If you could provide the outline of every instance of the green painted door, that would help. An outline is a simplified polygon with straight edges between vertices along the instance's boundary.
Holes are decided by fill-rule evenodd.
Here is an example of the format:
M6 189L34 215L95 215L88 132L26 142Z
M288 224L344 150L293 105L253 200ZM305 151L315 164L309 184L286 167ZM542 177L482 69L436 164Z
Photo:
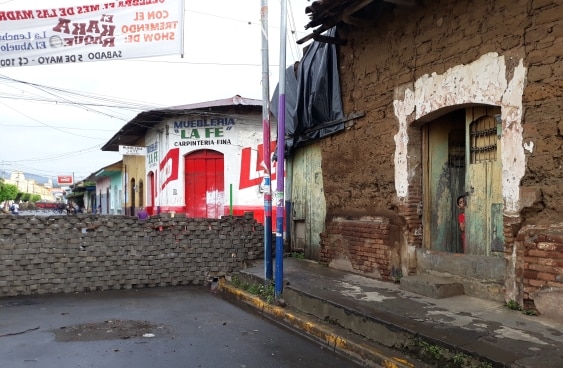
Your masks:
M425 142L426 157L424 174L425 190L423 210L424 224L423 240L426 247L434 250L458 253L462 251L461 238L457 221L458 212L455 199L464 192L465 176L465 110L461 109L445 115L426 125L423 130L423 134Z
M324 230L324 226L326 215L326 202L324 194L322 171L322 153L320 143L316 143L301 148L296 151L288 165L293 165L292 172L293 172L292 189L292 216L294 232L292 241L295 250L303 250L305 257L311 260L320 260L320 235Z
M499 252L503 250L504 243L503 228L503 207L501 187L501 152L500 137L495 116L500 113L498 108L483 108L468 109L466 119L468 124L467 149L468 162L465 187L467 191L465 216L466 226L466 253L477 255L489 255L493 252Z

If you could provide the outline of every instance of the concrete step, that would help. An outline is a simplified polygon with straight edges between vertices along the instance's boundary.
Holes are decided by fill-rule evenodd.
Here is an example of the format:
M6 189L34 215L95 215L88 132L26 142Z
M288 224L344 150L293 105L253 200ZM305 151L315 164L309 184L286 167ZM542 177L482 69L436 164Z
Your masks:
M402 277L400 281L400 289L421 295L436 299L446 298L465 294L463 284L453 279L424 274L421 275L409 276Z

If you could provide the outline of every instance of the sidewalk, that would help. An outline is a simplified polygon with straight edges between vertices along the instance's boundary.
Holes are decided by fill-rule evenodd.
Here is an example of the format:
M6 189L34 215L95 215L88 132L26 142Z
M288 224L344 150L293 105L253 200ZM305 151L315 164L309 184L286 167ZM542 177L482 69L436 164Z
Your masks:
M222 291L235 295L273 317L281 320L327 343L336 350L355 358L366 366L378 366L368 364L367 356L372 355L377 364L383 365L392 360L396 366L412 367L424 366L416 361L400 356L395 348L399 347L411 351L424 349L426 353L441 355L447 350L457 357L457 366L466 367L460 357L472 357L483 361L482 367L563 368L563 321L553 321L540 316L531 316L509 309L497 302L480 299L464 295L441 299L433 299L401 290L398 284L376 280L352 273L329 268L310 261L284 258L284 290L282 295L288 305L284 308L269 305L235 288L227 282L221 283ZM258 260L240 274L259 281L264 279L264 263ZM364 339L358 343L348 343L351 330Z

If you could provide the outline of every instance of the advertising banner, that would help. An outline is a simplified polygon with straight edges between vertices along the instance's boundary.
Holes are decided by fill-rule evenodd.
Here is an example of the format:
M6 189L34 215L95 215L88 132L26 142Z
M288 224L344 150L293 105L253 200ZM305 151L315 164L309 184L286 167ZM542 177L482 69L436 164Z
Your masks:
M57 177L57 181L58 185L70 185L74 184L73 181L73 176L71 175L60 175L58 176Z
M89 62L137 58L178 54L183 54L183 34L184 0L119 0L93 4L82 0L72 3L77 5L39 9L0 10L0 67L12 67Z

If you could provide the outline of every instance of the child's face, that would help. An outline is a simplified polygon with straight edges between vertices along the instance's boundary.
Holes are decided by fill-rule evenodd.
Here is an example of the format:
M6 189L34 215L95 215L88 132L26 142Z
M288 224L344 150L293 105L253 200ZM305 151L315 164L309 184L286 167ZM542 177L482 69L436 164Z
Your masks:
M466 208L465 207L465 199L463 198L459 198L458 203L457 203L459 208L462 209Z

